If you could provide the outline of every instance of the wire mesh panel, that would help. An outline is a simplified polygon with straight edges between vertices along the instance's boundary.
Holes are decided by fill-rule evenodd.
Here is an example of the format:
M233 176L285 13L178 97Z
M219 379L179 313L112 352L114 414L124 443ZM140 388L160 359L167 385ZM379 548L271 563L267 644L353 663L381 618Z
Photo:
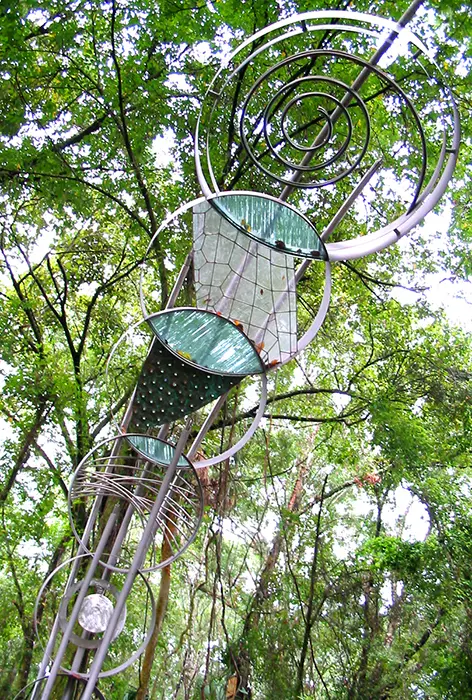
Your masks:
M194 267L197 307L215 311L240 324L249 338L253 340L266 363L279 362L296 353L297 344L296 299L293 257L256 242L239 230L209 203L203 202L194 207Z

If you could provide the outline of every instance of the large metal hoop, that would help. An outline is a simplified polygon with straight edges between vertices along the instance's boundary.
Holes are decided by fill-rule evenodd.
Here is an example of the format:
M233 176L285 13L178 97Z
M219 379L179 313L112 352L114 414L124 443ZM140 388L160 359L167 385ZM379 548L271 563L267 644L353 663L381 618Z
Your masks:
M150 585L142 573L138 572L146 587L149 598L151 610L151 614L147 633L145 638L141 644L128 660L117 666L106 671L100 671L99 678L109 677L117 674L124 670L134 663L145 650L152 636L154 629L156 617L156 611L154 597ZM33 622L35 633L42 647L42 642L38 630L38 610L40 601L43 594L52 579L60 570L76 561L85 557L92 558L88 552L68 559L58 566L44 581L36 598L33 615ZM84 680L88 680L89 674L76 672L74 670L75 677ZM64 674L69 675L69 671L61 666L60 669ZM54 659L50 656L51 661Z
M197 534L203 515L203 509L204 499L202 486L194 466L183 454L180 458L186 462L186 467L179 462L174 479L178 479L182 472L194 473L195 493L199 504L193 526L183 545L180 546L176 552L166 559L152 566L144 567L138 572L142 575L156 571L170 564L180 557L193 542ZM77 531L72 514L72 497L74 484L78 474L93 454L98 451L106 444L127 438L126 432L105 440L88 453L81 462L74 473L69 489L68 498L68 511L70 524L73 534L81 548L87 555L92 556L93 552L82 539ZM115 573L124 574L128 573L129 568L112 565L102 558L99 563L104 568ZM144 455L143 461L154 462L149 456ZM122 498L127 501L126 492L122 490ZM165 469L167 465L154 461L158 465ZM135 451L139 452L128 439L127 441ZM163 506L167 505L168 497ZM132 433L127 437L133 437ZM156 439L149 436L141 436Z
M445 130L436 168L430 178L417 198L412 208L387 225L372 233L352 239L326 244L326 248L331 261L352 260L383 250L414 228L437 203L444 194L457 162L460 139L460 122L457 107L451 90L443 83L441 71L428 49L408 28L389 20L372 16L366 13L338 11L312 11L289 17L266 27L247 39L231 53L215 76L207 91L204 102L220 95L219 80L224 85L251 61L267 49L273 47L285 38L299 35L317 29L341 30L381 38L381 34L373 31L362 24L381 30L388 30L389 34L401 33L409 43L427 57L437 72L436 85L448 98L451 120L450 131L452 135L449 143ZM211 168L211 163L207 163L210 180L209 184L204 174L200 149L201 131L204 106L196 123L195 156L197 176L206 198L219 191L217 182ZM240 63L230 71L226 79L221 78L236 57L250 47L259 44L258 48L250 54L243 57ZM308 24L327 19L331 20L331 24ZM269 38L270 34L280 30L287 30L282 34ZM336 20L345 20L350 24L341 24ZM359 26L354 26L352 22L360 22ZM267 41L261 43L267 35Z

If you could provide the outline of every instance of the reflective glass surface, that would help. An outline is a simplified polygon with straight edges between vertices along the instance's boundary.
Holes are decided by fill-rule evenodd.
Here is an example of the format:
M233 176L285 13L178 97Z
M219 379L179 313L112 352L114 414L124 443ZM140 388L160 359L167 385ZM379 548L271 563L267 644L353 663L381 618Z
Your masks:
M310 258L327 260L327 254L324 245L318 236L313 226L304 218L295 211L282 203L254 194L235 194L214 198L208 201L224 216L253 239L287 253Z
M174 457L175 451L173 447L169 444L151 436L139 435L125 435L127 441L137 449L141 453L147 457L152 461L162 465L169 465ZM189 463L185 456L181 455L178 462L178 467L188 467Z
M220 374L244 376L263 372L261 361L255 349L245 335L231 322L221 316L196 309L177 309L148 319L149 324L159 339L181 358L189 361L203 368Z

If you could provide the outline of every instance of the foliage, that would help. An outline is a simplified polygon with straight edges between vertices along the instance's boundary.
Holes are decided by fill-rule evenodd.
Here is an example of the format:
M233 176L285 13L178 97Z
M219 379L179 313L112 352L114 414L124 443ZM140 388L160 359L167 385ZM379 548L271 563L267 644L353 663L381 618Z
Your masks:
M452 218L447 238L424 225L406 243L375 258L335 267L331 312L317 339L298 362L283 368L273 380L264 427L235 459L203 475L207 505L203 525L191 550L172 567L170 598L152 673L150 698L227 698L228 678L239 674L238 698L455 698L470 693L472 660L471 555L471 456L472 338L433 306L425 290L432 272L455 281L467 279L471 269L470 84L472 20L465 4L438 1L419 14L413 26L428 42L436 33L441 49L437 56L462 110L464 143L454 186L440 216ZM68 481L79 461L97 441L113 432L112 414L126 404L135 379L138 350L131 348L112 371L112 396L105 376L108 353L124 331L139 318L137 268L164 216L198 194L193 162L192 137L202 96L228 46L285 14L317 7L345 8L399 17L408 3L354 2L217 1L195 4L170 1L86 2L79 0L24 0L2 6L0 37L0 174L1 220L0 249L1 415L4 438L0 461L0 694L4 698L33 679L43 651L35 641L32 619L35 597L44 578L74 550L64 505ZM158 304L164 304L189 247L189 233L176 228L163 233L156 247ZM108 698L120 698L140 684L137 664L126 678L118 676L100 684ZM319 301L319 273L307 274L302 291L308 310ZM231 404L237 428L257 407L238 404L236 393ZM155 158L161 139L172 139L170 161ZM218 423L210 436L216 446L229 435ZM401 287L412 289L409 304L396 301Z

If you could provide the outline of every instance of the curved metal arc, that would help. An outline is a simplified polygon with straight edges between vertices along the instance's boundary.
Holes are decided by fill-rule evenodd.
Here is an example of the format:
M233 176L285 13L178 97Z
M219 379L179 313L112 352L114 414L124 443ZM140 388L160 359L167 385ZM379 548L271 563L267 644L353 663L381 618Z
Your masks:
M100 492L105 488L108 496L113 496L117 498L121 498L129 502L133 499L133 494L120 483L121 479L114 479L112 474L110 478L102 473L96 471L95 475L96 481L95 483L91 481L86 484L90 488L94 488L96 483L96 490ZM76 492L75 498L78 497Z
M110 486L103 486L98 490L91 486L89 491L83 491L81 495L83 497L92 496L104 496L117 498L121 497L117 493L117 491L112 489ZM141 509L139 505L132 499L127 497L126 501L131 503L132 502L135 508L138 512L141 517L145 517L145 513ZM81 537L77 542L82 543ZM76 531L73 534L78 538Z
M326 244L330 261L336 261L353 260L374 253L379 252L395 242L422 221L426 215L430 212L439 201L445 192L454 171L458 156L460 141L460 121L456 101L451 97L454 115L454 134L452 146L445 151L451 153L435 187L431 192L410 215L402 217L400 223L394 222L379 230L367 236L361 236L348 241Z
M165 511L174 515L185 524L192 523L193 519L186 509L178 503L175 499L169 498L166 502L164 508Z
M265 373L260 375L262 382L260 404L253 421L249 429L237 443L220 454L212 458L199 461L194 465L196 470L215 465L231 457L244 447L254 434L263 416L267 401L267 378Z
M320 187L337 182L355 169L366 153L369 144L371 127L369 114L361 97L350 87L338 80L327 76L320 76L316 75L302 77L280 88L269 103L264 112L266 114L273 103L287 86L298 85L308 81L317 80L333 84L345 90L350 96L350 101L355 100L363 113L367 132L360 154L351 167L334 177L319 183L298 183L298 186L309 188ZM282 184L291 185L293 181L286 177L280 177L274 174L257 160L250 147L244 131L244 122L248 105L253 96L265 79L282 66L300 58L305 58L317 53L315 51L297 54L281 61L276 66L269 69L256 81L248 93L242 108L240 123L240 136L245 148L246 152L256 166L272 179ZM277 160L292 170L299 172L312 172L326 167L336 161L345 151L349 145L352 133L352 119L342 101L329 95L330 100L337 104L337 109L341 110L348 122L348 134L342 147L328 160L318 165L302 164L293 164L278 154L272 145L267 130L267 119L264 119L264 132L266 141L272 153ZM312 153L320 147L318 146L302 149L308 153ZM352 57L349 53L344 55L352 61ZM318 55L328 55L327 51L323 51ZM328 129L332 130L332 121L330 120Z
M322 299L317 313L312 323L308 329L299 340L297 344L297 353L288 358L279 364L277 367L280 367L286 364L290 361L306 347L314 338L318 332L328 312L331 295L332 280L331 273L331 266L329 262L326 262L325 273L325 284Z
M168 521L172 526L178 532L182 538L186 539L186 534L184 530L179 526L179 518L177 514L170 511L166 507L164 515L165 520L161 519L155 519L159 524L159 529L161 530L162 536L165 536L165 522ZM172 519L171 515L175 515L175 520ZM176 542L178 542L177 538L174 538ZM180 542L179 547L180 549Z
M223 83L224 87L244 65L253 60L261 53L277 43L284 40L289 36L296 36L303 33L325 29L332 31L342 31L374 36L382 39L381 35L363 26L345 25L341 24L309 25L306 29L296 27L297 23L304 22L308 19L327 18L335 18L353 20L364 22L384 30L388 29L393 34L403 34L407 41L420 50L437 67L432 54L421 40L417 37L401 22L396 23L390 20L373 16L366 13L338 11L316 11L303 13L294 17L290 17L270 25L250 37L232 52L226 62L215 75L204 97L203 106L208 96L215 96L214 86L235 56L260 37L284 26L294 25L293 31L276 37L257 48L254 52L248 55L227 77ZM202 107L197 120L195 136L195 157L197 177L203 192L207 196L212 193L203 174L199 148L200 128L204 107ZM209 157L209 132L207 136L206 157L210 178L215 192L219 191L218 185L212 169ZM211 116L216 106L215 99L212 105ZM216 91L216 95L220 95L224 90Z

